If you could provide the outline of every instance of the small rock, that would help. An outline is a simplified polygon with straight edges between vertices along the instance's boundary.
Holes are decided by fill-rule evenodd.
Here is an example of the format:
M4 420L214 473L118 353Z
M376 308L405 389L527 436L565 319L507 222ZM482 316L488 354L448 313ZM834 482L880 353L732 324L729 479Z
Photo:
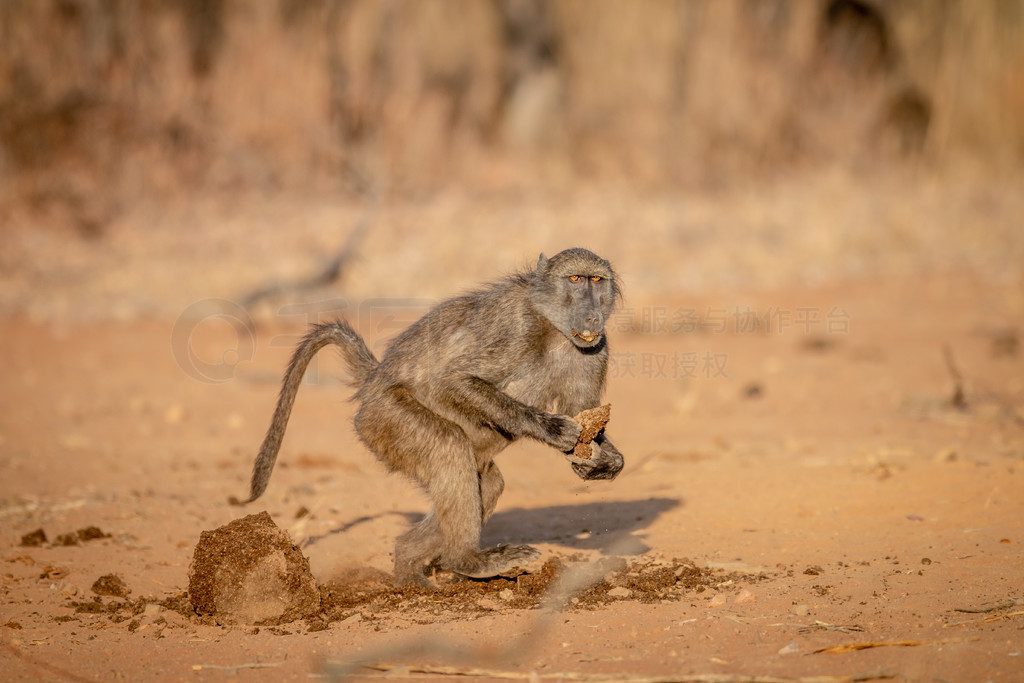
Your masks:
M624 599L628 598L632 596L632 591L629 589L621 586L617 586L608 591L608 597L619 599Z
M712 609L724 606L727 602L727 598L725 594L719 593L714 596L708 603L708 608Z
M793 615L800 616L806 616L810 614L810 609L808 605L804 604L800 604L795 606L790 610Z
M795 642L793 642L780 649L777 654L785 656L786 655L796 654L799 652L799 648Z
M511 601L515 597L514 593L511 589L507 588L502 590L498 593L498 597L504 601Z
M747 589L743 589L734 599L734 603L740 604L743 603L749 603L757 601L757 596L753 593Z
M477 601L477 606L482 609L490 611L494 611L498 610L502 607L499 602L493 598L487 597L488 598L483 598Z
M24 547L40 547L47 543L47 538L44 530L40 528L21 537L20 545Z
M79 545L79 539L77 535L72 533L66 533L58 536L54 542L54 545L61 546L75 546Z
M952 448L946 448L937 452L933 458L933 462L938 464L943 463L947 463L956 461L958 457L957 451Z
M102 576L95 581L91 588L92 591L98 595L104 595L125 598L130 594L131 590L120 577L115 574L108 574Z
M79 541L84 541L82 542L100 539L110 538L112 534L105 533L99 528L95 526L89 526L84 528L79 529L75 532Z

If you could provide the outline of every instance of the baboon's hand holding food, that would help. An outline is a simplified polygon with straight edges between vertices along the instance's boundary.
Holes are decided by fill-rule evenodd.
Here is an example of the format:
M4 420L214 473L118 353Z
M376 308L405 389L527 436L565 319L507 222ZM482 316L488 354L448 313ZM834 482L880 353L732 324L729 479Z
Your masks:
M572 419L581 426L580 434L573 450L573 454L579 459L589 459L592 453L590 445L598 435L602 433L610 417L610 404L606 404L596 408L583 410Z
M610 405L606 404L597 408L582 411L572 419L581 426L579 438L573 450L566 455L577 475L586 480L601 479L613 479L623 468L624 458L604 435L604 429L610 417Z
M580 424L572 418L562 415L552 414L546 416L543 422L545 433L543 440L549 445L563 452L571 452L579 441L582 429Z
M607 480L614 479L624 466L624 458L606 437L602 436L590 444L592 454L589 459L581 459L572 454L568 454L568 458L572 464L572 468L581 479L588 480Z

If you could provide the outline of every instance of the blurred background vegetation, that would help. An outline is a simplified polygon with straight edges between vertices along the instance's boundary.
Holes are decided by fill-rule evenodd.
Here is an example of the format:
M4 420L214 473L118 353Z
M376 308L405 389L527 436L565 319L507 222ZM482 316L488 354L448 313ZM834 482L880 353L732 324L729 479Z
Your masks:
M1014 214L1013 188L1024 160L1024 0L285 0L3 0L0 4L0 216L4 232L51 230L88 242L139 229L151 235L168 219L166 208L217 195L222 209L175 219L179 233L190 220L229 231L225 214L272 197L304 197L359 208L371 200L388 206L456 195L477 209L482 198L511 197L511 205L525 212L523 197L568 197L567 232L528 234L530 252L579 237L587 208L602 201L620 231L636 211L658 211L665 226L650 235L691 250L717 214L737 205L736 187L766 187L746 216L775 212L770 203L841 206L835 186L869 186L846 203L858 208L882 175L900 186L883 215L890 216L902 198L926 212L946 193L926 178L977 189L958 206L1005 202L993 214ZM850 255L851 239L872 242L852 256L902 245L914 253L931 241L898 221L895 242L854 237L842 222L785 211L732 236L752 235L776 249L791 228L843 232L831 257ZM336 245L359 216L341 213L325 220L336 226L329 238L283 242L272 253L284 260L298 248L299 260ZM24 262L65 247L7 235L6 268L25 271ZM985 239L992 253L1019 255L1015 232L1008 224ZM432 203L422 223L438 222L434 242L459 211ZM950 228L944 239L979 227L966 221ZM596 246L611 248L614 229L606 237L595 227ZM139 212L142 206L161 207L159 219ZM539 220L528 215L501 229ZM75 256L64 254L63 267L74 268ZM839 178L822 190L820 178Z

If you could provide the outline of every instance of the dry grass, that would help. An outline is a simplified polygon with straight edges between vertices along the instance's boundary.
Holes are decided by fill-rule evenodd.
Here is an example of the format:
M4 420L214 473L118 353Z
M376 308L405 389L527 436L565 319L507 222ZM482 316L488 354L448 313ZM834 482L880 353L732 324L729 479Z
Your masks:
M10 198L65 208L85 230L99 230L141 192L167 197L202 188L256 188L259 192L314 186L360 192L372 186L412 190L459 183L478 188L547 185L597 178L656 188L696 182L718 184L753 175L765 178L805 165L885 163L904 157L949 164L963 157L1019 164L1024 146L1024 2L958 2L939 5L838 0L797 3L714 0L613 2L512 0L491 3L313 0L267 3L250 0L164 3L48 2L21 0L0 7L0 169Z
M0 312L26 311L38 318L104 318L177 313L196 300L213 296L237 300L247 292L319 273L373 206L372 226L339 283L302 295L306 302L343 296L351 304L375 296L438 298L537 259L534 252L581 244L615 257L633 306L670 292L815 283L828 279L967 268L1001 280L1020 276L1019 181L1024 135L1024 1L917 5L836 0L796 3L719 0L607 2L508 0L493 3L370 1L108 3L19 1L0 7ZM276 316L279 301L263 307Z

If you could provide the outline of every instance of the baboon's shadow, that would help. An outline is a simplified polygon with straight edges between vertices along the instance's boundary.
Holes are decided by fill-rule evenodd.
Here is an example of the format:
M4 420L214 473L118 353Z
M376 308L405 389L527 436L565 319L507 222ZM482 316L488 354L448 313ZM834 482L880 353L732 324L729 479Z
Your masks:
M341 535L353 528L360 525L368 523L372 523L389 516L395 516L404 517L410 525L421 520L424 516L418 513L398 511L391 511L370 515L365 515L339 525L333 528L319 534L310 536L306 538L299 543L299 547L306 549L328 538Z
M549 543L575 550L596 550L603 553L640 554L650 549L638 532L646 528L660 515L683 504L683 500L667 498L652 498L643 500L584 503L580 505L559 505L533 509L515 508L496 512L485 526L480 545ZM420 521L423 514L401 511L391 511L357 518L320 534L305 539L300 545L305 550L329 537L342 534L358 525L374 522L384 517L396 515L406 518L410 524Z
M531 509L517 508L496 512L485 526L481 543L485 547L502 543L517 544L550 543L576 550L597 550L604 553L640 554L650 549L639 532L646 528L660 515L683 504L681 499L651 498L643 500L584 503L580 505L562 505Z

